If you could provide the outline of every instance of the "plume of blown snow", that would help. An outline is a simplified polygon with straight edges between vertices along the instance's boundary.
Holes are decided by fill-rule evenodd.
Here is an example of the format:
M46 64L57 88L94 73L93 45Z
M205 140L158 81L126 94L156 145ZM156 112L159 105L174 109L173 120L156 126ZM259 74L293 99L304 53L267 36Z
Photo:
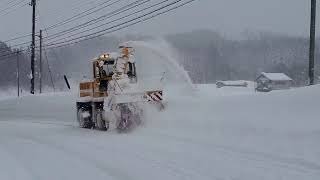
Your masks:
M187 72L179 62L178 59L178 55L173 47L163 39L155 39L147 41L133 41L127 42L128 45L134 48L135 52L135 56L138 70L137 73L140 80L143 79L144 82L151 78L158 77L159 79L163 78L164 84L166 85L170 84L170 86L174 85L184 89L183 92L191 92L194 90L194 86Z

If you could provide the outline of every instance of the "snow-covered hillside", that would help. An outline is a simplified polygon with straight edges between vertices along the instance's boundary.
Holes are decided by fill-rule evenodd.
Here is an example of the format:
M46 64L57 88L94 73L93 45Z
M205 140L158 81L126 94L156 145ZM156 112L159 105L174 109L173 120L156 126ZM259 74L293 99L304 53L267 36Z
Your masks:
M315 180L320 178L320 147L319 143L320 133L319 109L320 105L320 86L309 87L268 93L255 93L252 88L234 88L228 87L216 89L214 85L198 85L195 92L186 92L184 88L171 86L166 89L167 107L165 111L161 112L151 108L146 109L145 124L129 134L119 134L114 131L108 132L80 129L76 125L75 95L71 93L49 94L34 97L26 96L19 99L13 98L0 100L0 179L9 180L13 179L36 180L50 179L54 180L69 179L86 180L115 179L126 180L157 179L162 180L166 179L237 180L273 180L277 179L288 180Z

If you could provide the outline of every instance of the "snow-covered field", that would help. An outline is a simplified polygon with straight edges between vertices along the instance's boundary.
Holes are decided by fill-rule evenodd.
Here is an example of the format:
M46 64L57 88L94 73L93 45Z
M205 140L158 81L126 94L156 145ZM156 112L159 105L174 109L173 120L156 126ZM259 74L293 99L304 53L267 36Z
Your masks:
M214 85L198 85L195 92L188 92L182 87L170 87L166 89L167 95L167 108L163 113L151 108L146 109L145 125L128 134L119 134L114 131L102 132L77 128L75 113L75 96L71 93L50 94L38 95L34 97L26 96L19 99L13 98L0 100L0 179L7 180L15 179L20 180L59 180L66 179L89 180L111 179L122 180L141 180L145 179L162 180L166 179L237 180L316 180L320 178L320 115L319 111L320 103L320 86L309 87L268 93L255 93L252 88L234 88L228 87L216 89Z

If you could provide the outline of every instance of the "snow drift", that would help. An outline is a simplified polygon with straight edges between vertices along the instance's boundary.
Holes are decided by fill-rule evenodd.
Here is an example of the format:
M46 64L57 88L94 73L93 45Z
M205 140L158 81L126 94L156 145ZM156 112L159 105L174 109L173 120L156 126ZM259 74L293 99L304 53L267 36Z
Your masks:
M74 96L68 93L52 94L37 96L27 96L19 99L13 98L0 101L0 166L0 179L106 179L211 179L267 179L288 179L293 180L308 179L312 180L320 178L319 149L320 125L318 112L319 102L314 100L320 98L320 86L309 87L284 91L271 92L266 94L254 93L253 89L229 88L222 96L221 89L216 89L214 85L200 85L197 92L192 96L182 95L179 88L170 87L168 94L168 109L161 113L152 109L147 109L147 122L144 126L129 134L119 134L112 132L107 133L77 128L75 123Z

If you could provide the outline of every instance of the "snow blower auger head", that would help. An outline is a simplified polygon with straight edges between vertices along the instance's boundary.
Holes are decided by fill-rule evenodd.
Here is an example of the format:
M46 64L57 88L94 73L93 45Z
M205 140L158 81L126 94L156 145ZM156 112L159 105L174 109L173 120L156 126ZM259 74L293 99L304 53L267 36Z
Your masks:
M120 132L127 132L131 130L135 127L141 124L142 120L143 110L141 104L142 103L154 104L161 108L165 107L162 104L163 96L162 83L160 78L153 83L158 85L156 86L147 87L138 81L134 56L134 49L125 44L120 46L120 53L105 53L94 59L92 63L93 78L90 80L84 81L79 84L79 97L77 103L77 118L81 128L98 129L98 130L107 131L111 124L115 124L115 128Z

